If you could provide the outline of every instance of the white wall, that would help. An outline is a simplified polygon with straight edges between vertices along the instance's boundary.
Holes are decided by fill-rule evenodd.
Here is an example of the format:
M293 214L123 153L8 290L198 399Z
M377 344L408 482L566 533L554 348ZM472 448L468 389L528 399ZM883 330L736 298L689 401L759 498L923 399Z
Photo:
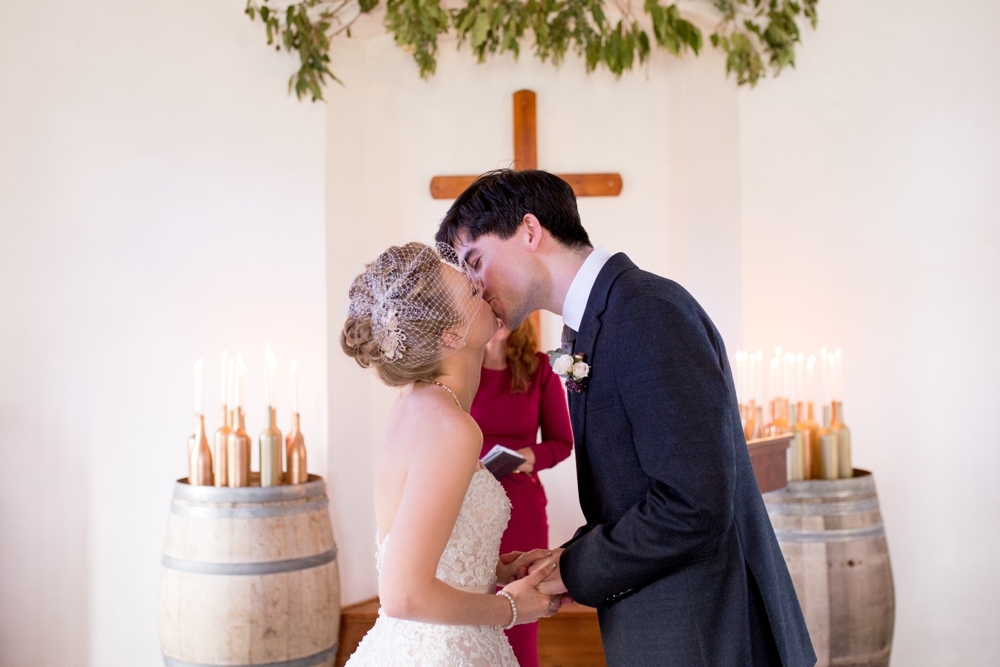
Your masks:
M479 65L450 41L442 42L437 75L426 81L419 78L411 58L394 46L391 39L362 24L359 31L372 37L337 43L332 55L332 68L346 85L330 89L327 132L327 188L329 332L338 333L345 317L349 282L387 244L413 239L429 242L451 202L431 199L429 181L436 174L473 174L509 165L512 158L512 92L527 87L537 93L539 167L560 172L619 171L625 181L621 197L580 199L582 219L595 243L626 252L643 268L681 280L705 304L729 339L741 338L738 108L735 87L723 78L723 61L715 54L679 62L657 53L650 65L618 80L603 71L587 75L581 62L570 56L559 71L526 55L517 63L507 57ZM371 490L375 452L385 413L395 394L349 360L332 344L329 361L331 457L335 477L334 522L340 544L344 602L351 603L376 593L373 538L375 527ZM560 544L582 523L572 460L541 474L548 490L551 543ZM545 337L555 347L562 321L547 317Z
M224 347L247 354L250 430L262 428L261 355L270 341L284 370L293 355L301 364L304 429L314 472L325 472L326 380L324 221L324 107L287 98L284 85L292 63L265 48L261 31L241 14L243 2L104 2L5 3L0 59L0 439L4 478L0 485L0 662L4 667L161 665L156 615L158 569L173 479L186 475L186 439L191 429L191 363L206 358L209 426L217 427L218 355Z
M894 570L898 611L892 664L909 667L986 666L1000 665L1000 514L1000 439L995 423L1000 397L1000 188L1000 48L992 32L1000 17L1000 5L991 1L935 2L843 0L819 4L820 30L807 36L795 69L740 95L743 196L743 265L746 342L752 349L781 343L795 350L836 344L844 348L846 417L852 429L856 463L876 475Z

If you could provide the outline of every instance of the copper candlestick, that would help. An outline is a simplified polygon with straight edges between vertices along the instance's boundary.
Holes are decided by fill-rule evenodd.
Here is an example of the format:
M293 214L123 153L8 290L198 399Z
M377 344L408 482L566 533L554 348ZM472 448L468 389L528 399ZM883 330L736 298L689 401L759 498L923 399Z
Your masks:
M259 436L260 482L262 487L281 485L283 481L282 462L282 435L276 426L276 410L272 405L268 410L268 426Z
M816 422L814 412L814 404L810 401L808 404L808 420L806 425L809 431L810 455L809 453L810 463L808 479L822 479L822 455L820 439L820 425Z
M789 481L800 481L804 479L805 469L804 463L805 457L805 444L804 431L800 426L797 419L797 414L798 406L791 404L789 418L793 436L787 454L787 473Z
M756 419L756 414L757 412L754 400L750 400L742 409L745 414L743 422L744 435L746 440L750 440L754 438L756 434L756 428L758 423Z
M798 402L796 412L796 421L794 419L793 430L801 434L802 440L802 479L810 479L812 472L813 448L812 437L813 433L808 420L806 403ZM811 403L808 409L811 410Z
M228 437L231 432L228 407L224 403L221 407L222 425L217 430L214 435L214 468L215 486L221 487L228 486Z
M292 427L285 439L286 447L286 484L302 484L308 481L307 460L307 454L304 442L304 438L300 430L300 413L292 413Z
M250 486L251 440L245 430L245 414L241 407L234 410L234 421L231 431L227 437L227 459L228 466L227 483L228 487L243 487Z
M212 456L204 426L204 416L199 414L194 416L196 431L193 437L194 443L189 452L189 470L188 481L189 485L208 486L213 485Z

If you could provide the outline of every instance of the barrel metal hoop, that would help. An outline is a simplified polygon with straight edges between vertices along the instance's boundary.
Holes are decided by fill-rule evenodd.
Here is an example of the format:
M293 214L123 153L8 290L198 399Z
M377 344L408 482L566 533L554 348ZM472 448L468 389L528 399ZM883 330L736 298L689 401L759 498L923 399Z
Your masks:
M878 510L879 504L877 496L856 501L817 503L765 503L767 512L772 515L843 516Z
M242 519L276 517L300 514L304 514L327 509L329 500L324 496L306 503L275 505L268 504L239 507L223 507L196 505L179 505L174 502L171 506L171 513L182 517L213 519Z
M778 542L830 542L847 541L884 536L884 525L878 525L855 528L818 531L814 530L774 530Z
M265 663L250 663L243 665L231 665L227 667L314 667L335 657L339 645L339 641L331 647L323 651L310 656L285 661ZM164 666L169 667L217 667L213 664L183 661L163 654Z
M175 482L173 498L190 501L213 503L230 503L249 502L260 503L307 499L325 495L325 484L321 477L310 475L309 481L303 484L262 487L231 487L195 486L188 484L186 480Z
M337 559L337 548L334 547L329 551L316 555L286 560L274 561L239 563L217 563L179 559L164 555L161 562L163 566L169 569L197 574L216 575L263 575L304 570L322 566Z

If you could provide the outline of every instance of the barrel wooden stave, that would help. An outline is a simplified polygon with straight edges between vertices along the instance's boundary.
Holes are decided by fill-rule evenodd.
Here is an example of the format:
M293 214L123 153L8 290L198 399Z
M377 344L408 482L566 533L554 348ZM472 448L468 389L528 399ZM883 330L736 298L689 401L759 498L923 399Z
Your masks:
M293 487L272 487L265 489L211 489L178 483L168 523L160 585L160 622L162 650L167 664L245 665L292 662L296 665L332 665L339 633L339 572L323 482L312 476L310 483Z
M894 622L894 593L890 561L873 479L869 472L857 470L855 478L840 480L818 480L790 483L787 489L765 495L765 502L795 587L818 658L817 667L830 665L883 667L888 665Z

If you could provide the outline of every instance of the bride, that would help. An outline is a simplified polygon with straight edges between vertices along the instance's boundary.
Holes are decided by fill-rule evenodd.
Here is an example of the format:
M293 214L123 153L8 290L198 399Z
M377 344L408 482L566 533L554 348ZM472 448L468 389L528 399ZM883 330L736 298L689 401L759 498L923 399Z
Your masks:
M535 588L557 565L545 560L552 552L541 550L498 558L499 544L511 510L501 484L477 461L484 437L468 412L478 387L484 348L498 327L496 317L450 247L411 243L386 250L355 279L350 290L349 314L341 336L342 349L363 367L371 367L385 384L403 388L391 410L381 442L375 479L376 547L381 608L376 623L347 663L349 667L379 666L518 667L502 629L534 621L557 612L561 597L541 594ZM539 561L532 573L523 576L534 561Z

